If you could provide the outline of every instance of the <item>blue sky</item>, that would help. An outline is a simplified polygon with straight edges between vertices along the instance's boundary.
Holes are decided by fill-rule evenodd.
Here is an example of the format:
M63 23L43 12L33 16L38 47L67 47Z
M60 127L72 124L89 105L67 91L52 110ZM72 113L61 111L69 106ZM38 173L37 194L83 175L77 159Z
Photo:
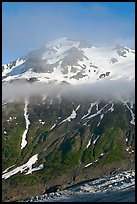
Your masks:
M51 40L61 37L67 37L72 39L78 41L83 39L88 41L97 46L101 45L122 44L129 47L134 48L135 36L135 2L3 2L2 5L2 63L7 63L18 58L34 49L41 47L45 43Z

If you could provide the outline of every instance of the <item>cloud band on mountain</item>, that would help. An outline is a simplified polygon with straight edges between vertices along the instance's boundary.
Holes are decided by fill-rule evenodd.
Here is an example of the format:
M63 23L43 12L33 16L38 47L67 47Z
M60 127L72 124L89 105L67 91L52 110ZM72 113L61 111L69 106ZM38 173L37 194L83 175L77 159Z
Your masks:
M48 84L36 82L34 83L22 83L22 84L18 82L8 83L4 83L2 89L2 100L5 101L10 100L12 99L16 101L21 99L25 99L27 97L39 96L43 95L47 95L51 97L55 97L59 95L62 96L66 97L69 99L74 98L78 99L79 98L89 98L102 99L106 100L110 98L120 99L122 97L128 98L131 97L134 99L135 95L135 85L134 81L124 80L119 79L115 80L102 80L92 83L85 83L77 85L72 85L68 84L68 85L61 83L63 84Z

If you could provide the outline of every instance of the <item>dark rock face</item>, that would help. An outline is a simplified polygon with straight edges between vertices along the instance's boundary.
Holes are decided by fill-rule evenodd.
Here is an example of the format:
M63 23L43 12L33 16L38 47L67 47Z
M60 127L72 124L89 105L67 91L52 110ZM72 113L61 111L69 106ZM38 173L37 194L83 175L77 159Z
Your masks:
M106 76L109 76L110 72L106 72Z
M105 75L104 73L100 75L99 78L105 78L106 74Z
M110 72L107 72L102 74L98 77L101 79L102 78L106 78L104 77L109 76Z

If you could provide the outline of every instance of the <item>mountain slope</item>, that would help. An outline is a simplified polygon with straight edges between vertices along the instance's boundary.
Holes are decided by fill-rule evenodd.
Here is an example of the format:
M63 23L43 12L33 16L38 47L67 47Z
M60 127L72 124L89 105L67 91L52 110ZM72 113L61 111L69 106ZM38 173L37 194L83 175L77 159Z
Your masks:
M118 80L134 83L134 50L119 46L114 48L96 48L84 42L76 42L62 38L49 43L42 48L32 52L16 61L3 66L3 91L2 122L2 173L3 201L15 201L47 192L57 189L63 189L67 186L84 180L97 178L113 172L120 172L124 170L134 169L135 157L134 159L135 143L135 111L134 90L130 90L132 94L128 93L128 88L122 94L117 87ZM107 81L107 86L103 87L101 82ZM101 92L105 92L105 88L111 90L102 95ZM11 96L7 97L3 97L6 92ZM31 83L31 89L25 85ZM114 82L113 89L109 88L112 86L111 81ZM41 89L36 88L39 83Z

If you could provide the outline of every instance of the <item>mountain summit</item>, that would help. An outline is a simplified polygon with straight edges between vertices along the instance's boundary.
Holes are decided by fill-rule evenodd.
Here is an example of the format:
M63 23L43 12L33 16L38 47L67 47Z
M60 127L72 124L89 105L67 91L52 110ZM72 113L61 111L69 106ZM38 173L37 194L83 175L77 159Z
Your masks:
M78 84L86 82L92 83L98 80L107 79L113 80L118 79L135 80L135 71L134 67L135 57L135 51L126 47L121 46L109 47L95 47L83 41L79 42L75 42L65 37L50 42L48 43L40 49L38 49L27 54L27 55L7 64L2 65L2 70L3 82L9 82L21 79L28 81L35 81L48 83L53 82L58 84L64 81L71 84Z

